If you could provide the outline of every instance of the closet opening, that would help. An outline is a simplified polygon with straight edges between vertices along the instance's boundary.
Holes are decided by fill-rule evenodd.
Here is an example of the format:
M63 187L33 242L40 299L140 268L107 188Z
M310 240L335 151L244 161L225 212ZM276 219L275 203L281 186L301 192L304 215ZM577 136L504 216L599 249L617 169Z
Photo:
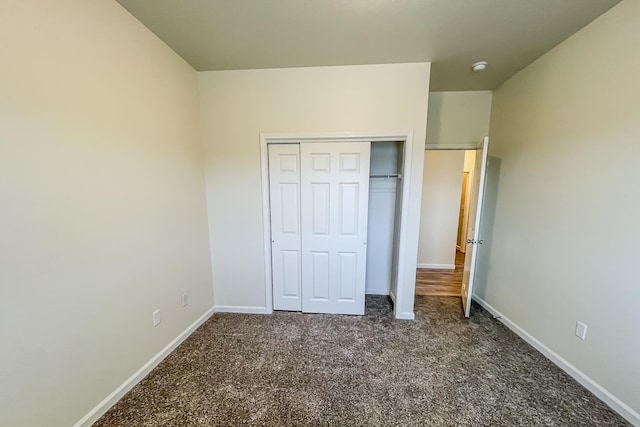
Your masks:
M261 135L263 176L263 212L265 228L265 278L268 311L277 310L362 315L368 300L374 310L392 310L397 318L406 315L399 308L402 296L403 260L408 199L408 183L406 178L411 158L411 135L349 135L313 136Z
M368 236L366 279L365 293L368 295L387 296L395 303L397 286L397 279L398 239L398 213L401 209L400 191L402 183L403 141L377 141L371 143L369 187L369 212L367 232Z

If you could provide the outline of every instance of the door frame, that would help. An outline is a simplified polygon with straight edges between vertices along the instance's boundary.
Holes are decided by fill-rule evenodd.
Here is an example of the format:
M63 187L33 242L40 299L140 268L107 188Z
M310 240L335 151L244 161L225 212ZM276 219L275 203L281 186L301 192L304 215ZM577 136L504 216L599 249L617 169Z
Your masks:
M405 264L405 256L408 231L408 214L413 141L413 131L393 131L389 132L343 132L329 133L325 132L311 133L260 133L261 178L262 182L263 237L264 253L266 313L273 313L273 294L272 271L270 198L268 159L268 144L278 144L310 142L323 143L332 142L395 141L403 143L403 158L401 174L401 195L398 236L398 245L394 250L398 254L394 257L396 266L396 275L394 279L396 283L396 293L393 295L393 285L391 296L394 302L394 316L399 319L407 319L407 314L402 312L402 299L404 295L404 282L405 272L402 268Z
M457 242L457 249L464 253L466 252L466 247L465 243L467 238L467 232L466 227L468 223L468 216L469 212L468 203L471 189L469 185L471 181L472 175L472 171L463 171L463 180L464 190L461 195L461 204L464 199L464 207L459 223L460 238ZM466 186L464 181L466 175Z
M470 143L450 144L446 145L440 144L425 144L425 151L447 150L448 151L472 150L476 150L482 147L489 140L489 136L484 136L479 142L475 143ZM482 173L482 171L477 171L474 166L474 169L470 177L472 181L476 173ZM481 207L480 218L480 222L478 225L478 229L479 231L482 219L482 209ZM472 289L471 297L475 300L475 296ZM474 276L477 269L473 269ZM486 179L486 170L485 175L482 179ZM467 251L464 252L466 259ZM484 182L480 184L484 187ZM467 219L467 229L468 227L468 217ZM464 237L468 240L468 235ZM488 165L488 157L487 159L487 167ZM472 276L471 280L475 279ZM471 189L469 186L469 192ZM484 199L484 193L483 196Z

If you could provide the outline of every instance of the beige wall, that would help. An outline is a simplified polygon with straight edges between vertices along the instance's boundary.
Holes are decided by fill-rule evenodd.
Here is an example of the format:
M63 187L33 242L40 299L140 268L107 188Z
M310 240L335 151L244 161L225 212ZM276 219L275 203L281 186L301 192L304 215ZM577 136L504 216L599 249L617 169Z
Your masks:
M465 150L464 155L464 161L463 172L467 172L474 173L475 163L476 150Z
M418 259L417 263L419 268L455 268L456 242L458 227L462 183L465 154L465 150L425 150L424 155L424 164L420 231L419 240Z
M492 99L492 91L463 91L459 92L430 92L427 137L427 143L431 145L455 145L464 144L473 147L477 146L488 133Z
M302 68L207 72L199 73L204 142L206 149L207 192L214 264L213 268L216 304L224 306L264 308L266 304L259 133L372 131L376 132L412 130L414 139L408 226L410 230L405 255L405 283L413 284L415 280L423 156L426 127L430 65L426 63L414 64ZM413 289L408 289L403 298L403 310L413 312Z
M0 176L0 424L4 426L71 426L213 305L202 158L199 146L197 73L114 1L61 0L53 2L30 0L0 2ZM154 329L150 315L156 307L162 309L162 323ZM184 291L190 295L190 304L182 309L179 299Z
M508 81L495 92L491 125L490 160L485 212L482 223L482 237L485 242L480 254L480 272L475 293L637 412L640 412L640 351L639 316L640 288L638 276L640 229L640 175L636 167L640 154L640 85L637 72L640 68L640 1L625 0ZM589 325L585 342L574 336L576 319Z

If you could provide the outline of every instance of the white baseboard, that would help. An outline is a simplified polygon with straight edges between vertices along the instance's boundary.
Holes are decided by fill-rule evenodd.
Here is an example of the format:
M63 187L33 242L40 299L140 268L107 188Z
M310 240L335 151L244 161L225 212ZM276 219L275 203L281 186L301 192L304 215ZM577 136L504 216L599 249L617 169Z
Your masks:
M163 360L214 313L214 308L211 308L175 338L170 343L154 356L130 377L126 380L88 413L73 425L75 427L89 427L94 423L116 403L129 391L136 385Z
M419 268L432 269L439 269L454 270L455 268L455 264L434 264L424 263L420 263L415 267Z
M265 307L249 306L222 306L218 305L214 307L215 312L224 313L254 314L271 314L272 312Z
M403 320L414 320L415 318L415 314L412 312L403 312L397 315L396 314L396 319Z
M550 360L582 385L611 408L635 426L640 426L640 414L627 405L595 381L552 350L545 345L501 313L481 298L473 294L473 299L506 326Z
M396 300L396 297L394 292L391 289L389 292L389 295L395 307Z
M374 289L365 289L365 294L368 295L390 295L390 290Z

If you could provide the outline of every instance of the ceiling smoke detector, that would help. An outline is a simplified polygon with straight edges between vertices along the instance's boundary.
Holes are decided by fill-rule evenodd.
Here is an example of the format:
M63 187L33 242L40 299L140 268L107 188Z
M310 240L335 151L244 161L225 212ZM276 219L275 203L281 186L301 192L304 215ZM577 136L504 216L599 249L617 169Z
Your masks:
M488 64L486 61L481 61L473 64L471 67L473 71L474 72L478 72L482 71L486 69Z

